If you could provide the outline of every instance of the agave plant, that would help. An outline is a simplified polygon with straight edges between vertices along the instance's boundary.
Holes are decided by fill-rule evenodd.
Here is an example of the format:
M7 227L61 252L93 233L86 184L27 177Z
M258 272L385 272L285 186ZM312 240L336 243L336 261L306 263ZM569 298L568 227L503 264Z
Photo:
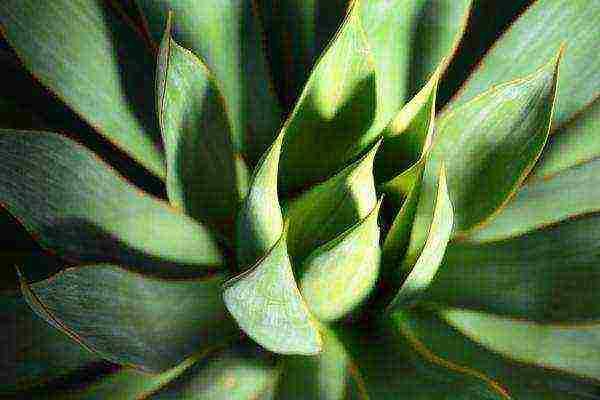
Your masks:
M56 97L48 97L48 113L42 116L2 91L3 129L0 133L0 202L55 259L65 262L59 271L47 269L41 256L17 264L20 290L3 291L3 340L10 350L2 377L2 393L25 398L88 399L587 399L600 398L600 140L598 124L600 2L596 0L536 0L497 41L449 104L436 106L437 86L469 26L470 0L357 0L351 1L139 0L134 3L93 0L3 0L0 4L0 28L23 67ZM102 137L149 172L164 192L152 194L137 188L84 145L92 134L71 135L67 117L51 119L56 106L66 105Z

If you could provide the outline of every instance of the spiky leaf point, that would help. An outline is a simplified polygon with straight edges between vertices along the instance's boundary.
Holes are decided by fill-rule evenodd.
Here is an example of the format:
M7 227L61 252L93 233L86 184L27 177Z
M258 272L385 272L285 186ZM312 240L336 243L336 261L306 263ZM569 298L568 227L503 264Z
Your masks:
M152 172L162 177L165 173L163 155L160 149L160 137L155 118L155 110L152 100L152 83L154 64L151 54L135 31L121 20L108 5L92 0L59 0L41 4L34 0L7 0L0 3L0 28L29 71L99 132L112 142L124 150Z
M171 204L183 210L189 215L199 220L208 222L226 234L231 232L231 216L234 215L240 199L245 195L238 186L238 168L244 168L244 162L240 155L235 153L231 140L231 130L220 90L214 78L200 59L174 41L171 36L171 21L169 18L159 52L157 75L156 95L159 120L166 154L167 170L166 187Z
M379 245L380 232L378 224L379 210L381 206L382 198L368 216L331 241L316 249L309 255L300 268L299 288L309 308L315 317L324 322L336 320L346 315L364 300L372 291L379 274L381 251Z
M554 127L558 127L570 119L598 97L600 77L600 58L590 54L590 49L594 48L600 33L600 10L595 0L538 0L531 5L514 23L483 58L474 72L448 108L447 113L472 99L491 85L524 76L535 71L535 64L532 60L548 59L557 52L562 43L566 43L567 49L561 69L554 119Z
M407 305L419 299L433 280L443 259L446 247L450 239L453 223L453 208L449 196L446 181L445 169L441 167L436 198L436 203L433 218L426 242L421 253L414 266L404 264L398 273L407 276L399 291L388 308L392 309Z
M151 272L171 274L184 273L184 269L168 268L169 264L178 263L201 267L197 272L206 272L206 267L220 267L222 260L219 249L206 228L184 215L175 211L166 204L136 189L88 150L68 139L59 135L42 132L24 132L2 130L0 136L0 201L43 245L58 251L62 255L86 261L114 261Z
M313 249L331 240L357 222L366 217L375 206L377 202L373 175L373 161L381 141L379 141L363 157L347 167L326 181L314 187L293 201L284 216L289 222L288 242L290 255L295 262L303 260Z
M147 277L113 265L98 264L64 270L51 278L30 285L21 277L21 289L30 307L41 317L88 349L113 362L151 372L163 371L174 366L193 354L223 343L237 333L235 325L228 317L220 296L220 290L223 278L216 277L205 280L167 280Z
M267 253L275 244L281 236L284 224L277 191L277 180L283 135L279 134L275 141L268 150L260 161L251 182L248 194L237 218L237 236L236 234L238 265L243 269L253 264Z
M286 230L282 236L265 257L260 260L253 268L226 282L223 291L223 298L228 310L235 319L242 330L263 347L275 353L288 354L301 354L308 355L320 353L321 348L321 339L316 326L297 287L292 270L291 262L287 252Z
M542 322L565 323L584 323L600 319L600 271L597 266L600 258L600 219L596 214L571 221L565 221L556 226L529 233L513 238L491 243L451 243L447 249L445 261L427 295L431 300L457 307L473 307L479 310Z

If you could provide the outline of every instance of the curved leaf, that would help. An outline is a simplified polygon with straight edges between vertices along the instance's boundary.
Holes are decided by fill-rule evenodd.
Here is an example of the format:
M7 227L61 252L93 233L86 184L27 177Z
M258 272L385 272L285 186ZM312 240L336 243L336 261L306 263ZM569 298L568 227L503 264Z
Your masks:
M65 270L51 278L31 285L22 280L22 290L27 301L33 310L51 324L64 332L84 346L110 361L152 372L163 371L174 366L193 354L222 343L238 331L228 316L220 296L221 276L203 280L166 280L143 276L113 265L99 264Z
M375 72L370 59L368 44L359 22L355 4L333 40L316 65L293 111L283 127L285 137L279 176L279 186L285 194L305 189L311 185L326 179L359 155L376 140L382 128L378 128L374 122L377 115L377 100Z
M441 314L442 318L458 330L474 341L493 351L511 359L526 363L559 370L580 376L594 378L600 382L600 324L576 326L566 326L534 323L529 321L511 319L490 314L466 310L454 309L446 309Z
M414 265L404 264L399 274L407 275L400 289L391 303L390 308L394 308L406 305L417 300L421 297L422 293L430 284L433 280L443 259L446 247L449 241L451 235L453 222L453 211L452 204L449 198L446 182L445 168L441 167L435 208L427 240L419 257Z
M164 177L164 162L160 144L159 130L156 124L152 96L154 61L151 54L135 31L115 15L109 6L95 0L58 0L41 4L34 0L6 0L0 6L0 28L29 71L109 140L124 150L152 172Z
M521 235L531 231L582 215L600 211L600 158L592 161L574 166L563 170L548 178L532 180L522 187L515 196L490 223L474 231L467 236L468 241L482 242L499 240Z
M547 139L555 96L558 67L560 54L529 77L499 86L487 92L443 117L437 126L430 161L425 170L422 192L408 250L409 257L414 259L424 244L432 216L434 193L436 187L437 171L442 161L446 169L450 198L454 208L454 235L462 234L483 222L505 204L533 166L540 154Z
M600 319L600 217L595 215L559 224L554 227L507 240L491 243L453 243L448 246L444 263L427 294L432 300L453 306L474 308L510 316L544 322L552 321L557 323L590 321Z
M4 356L0 365L2 372L0 376L0 394L16 393L26 388L46 382L72 372L100 359L97 355L90 352L63 333L48 324L37 316L31 311L22 297L16 295L0 296L0 316L3 328L0 338L3 348L2 352Z
M296 285L292 271L291 262L287 253L286 234L285 230L281 237L268 254L251 269L226 282L223 292L223 298L228 309L239 325L247 334L259 344L270 351L283 354L315 354L321 351L321 341L319 333Z
M156 93L160 124L165 146L167 165L167 174L166 185L171 204L182 209L189 215L203 221L208 221L226 232L240 200L246 194L239 192L236 159L231 139L231 132L223 99L213 78L204 64L193 54L176 43L171 37L169 23L160 48Z
M496 398L509 399L569 399L596 398L595 394L600 386L598 382L583 379L573 375L536 366L517 362L489 350L460 333L444 320L444 311L438 312L424 309L396 312L391 318L390 329L405 340L414 349L413 353L420 358L417 362L424 363L428 374L451 374L461 376L470 381L479 381L496 394Z
M379 245L380 232L378 224L378 218L382 200L380 200L368 216L331 241L316 249L309 255L300 268L299 287L307 305L315 317L322 321L332 321L342 317L351 311L368 297L374 288L379 272L381 252Z
M261 43L261 34L256 17L253 13L251 1L241 0L231 0L224 2L220 0L136 0L146 19L153 38L158 42L162 37L169 12L173 11L173 36L176 41L200 57L214 74L223 91L224 99L231 125L233 146L236 151L246 155L253 164L272 141L280 124L279 108L274 95L268 90L269 80L265 58Z
M221 256L217 247L206 229L189 218L176 212L160 201L141 192L129 184L85 148L66 138L55 134L39 132L4 131L0 131L0 203L8 208L42 244L76 259L102 261L117 260L127 266L148 268L152 265L162 266L161 270L177 274L178 270L164 268L164 264L177 263L216 267L221 264Z
M277 178L283 137L281 133L260 161L253 177L248 194L245 199L237 220L237 253L239 267L244 268L254 263L271 249L281 236L283 229L283 218L279 202L277 190Z
M554 118L555 126L559 126L569 119L598 96L600 77L600 58L590 54L590 49L594 48L600 31L600 10L595 0L538 0L523 14L499 40L484 58L458 95L450 104L451 110L473 98L492 84L517 78L533 72L535 66L532 61L551 57L562 43L566 43L567 50L562 64Z
M380 143L380 141L359 160L348 166L331 178L304 193L290 204L285 216L289 223L288 239L290 256L297 262L307 256L313 249L326 243L368 215L377 202L373 175L373 161Z

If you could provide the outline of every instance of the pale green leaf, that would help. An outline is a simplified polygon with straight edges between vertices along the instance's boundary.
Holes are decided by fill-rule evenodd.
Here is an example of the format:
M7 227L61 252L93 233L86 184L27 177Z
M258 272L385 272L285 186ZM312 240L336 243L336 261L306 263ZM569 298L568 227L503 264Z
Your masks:
M600 92L600 59L594 53L600 31L600 8L595 0L538 0L526 10L496 43L483 59L471 77L450 105L451 110L468 101L494 84L520 77L533 72L537 63L531 61L550 58L564 42L567 49L562 63L554 119L555 127L562 125L596 98Z
M265 58L261 42L261 31L257 18L252 9L252 2L245 0L163 0L136 0L142 11L155 42L159 42L163 34L169 12L173 11L173 37L180 45L190 50L204 61L215 76L223 92L225 105L231 122L232 140L235 150L246 155L253 165L273 140L280 125L279 109L274 94L269 91L269 80Z
M287 354L315 354L321 351L321 341L319 333L295 282L290 259L287 253L286 231L267 255L263 258L251 269L226 282L223 292L223 297L227 308L239 325L249 336L266 349L276 353Z
M379 274L381 251L379 244L380 232L378 224L378 219L381 199L368 216L331 241L317 248L309 255L300 268L299 287L308 307L316 318L326 322L338 319L346 315L365 300L373 290Z
M229 319L220 295L223 278L218 276L203 280L169 280L147 277L113 265L98 264L64 270L53 277L31 285L22 280L22 290L28 303L37 314L93 352L110 361L152 372L164 371L180 363L189 356L226 341L237 332L235 324Z
M331 178L307 191L289 205L285 217L289 222L288 240L289 252L294 261L301 260L317 247L333 239L341 233L368 215L377 202L373 175L373 161L380 143L378 142L360 159L342 170Z
M94 0L59 0L41 3L34 0L5 0L0 5L0 28L23 62L26 68L70 107L110 141L120 147L155 174L164 176L164 162L160 144L160 133L156 123L152 92L154 64L151 52L146 48L142 38L104 3Z
M167 165L167 191L171 204L183 210L187 214L201 221L206 221L228 234L239 200L246 194L240 192L238 185L238 168L244 168L235 162L244 163L241 157L235 154L231 140L231 132L223 99L214 78L203 63L193 54L176 43L171 37L169 23L160 47L158 64L156 93L159 118L165 149Z
M426 290L433 280L444 257L446 247L451 236L453 223L453 211L452 204L449 198L446 182L445 168L441 167L440 173L435 208L427 239L421 253L414 266L410 264L403 264L398 274L407 276L400 289L393 300L389 308L395 308L403 306L420 299L424 290Z
M251 265L267 253L269 249L273 247L280 237L283 231L283 218L278 198L277 187L278 167L283 137L281 133L259 162L251 183L248 195L244 198L244 203L237 218L237 236L236 234L238 264L243 269Z
M564 222L556 226L506 240L489 243L451 243L447 249L445 261L426 296L432 300L457 307L467 307L510 316L544 322L588 322L600 319L600 219L596 214L571 221Z

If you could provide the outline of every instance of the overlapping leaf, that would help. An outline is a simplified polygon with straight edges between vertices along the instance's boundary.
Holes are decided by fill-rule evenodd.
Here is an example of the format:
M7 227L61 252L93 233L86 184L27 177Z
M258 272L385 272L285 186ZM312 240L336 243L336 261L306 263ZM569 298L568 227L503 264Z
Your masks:
M366 299L373 289L379 275L381 251L379 245L379 232L378 219L381 199L368 216L331 241L316 249L309 255L300 268L299 288L311 312L321 321L331 321L341 318Z
M536 321L561 323L594 321L600 319L600 270L598 262L600 258L600 218L595 215L564 222L553 227L503 241L488 243L453 243L447 249L446 259L427 295L433 300L454 306L473 308L519 318L524 318Z
M32 0L6 0L0 6L0 28L27 68L46 86L109 140L119 146L155 174L164 176L163 156L160 147L160 134L156 123L152 96L154 61L142 39L105 4L94 0L60 0L42 3Z
M236 151L247 155L252 164L256 161L272 141L280 124L279 110L273 93L269 91L269 81L264 54L261 44L261 31L252 9L252 1L236 0L225 2L218 0L136 0L146 19L153 38L158 42L162 37L169 12L173 11L173 37L180 44L202 58L213 73L222 89L232 128L232 142Z
M223 99L215 80L207 68L195 55L178 45L171 37L169 22L160 49L157 76L157 105L167 161L167 174L166 185L171 204L182 209L188 214L200 220L210 222L226 232L240 200L246 194L241 192L236 164L241 164L240 168L245 168L244 162L241 156L235 154L231 140L231 131Z
M125 265L147 268L158 265L177 263L216 267L221 264L221 255L215 243L206 229L189 218L175 211L160 201L140 192L125 181L90 152L72 141L55 134L39 132L0 131L0 157L3 161L0 167L0 201L43 245L59 251L63 255L85 260L117 260ZM172 269L159 268L164 272L178 272Z
M600 58L591 54L589 49L593 49L600 33L600 10L595 0L538 0L527 10L518 19L500 39L484 58L458 95L450 105L450 109L454 109L485 90L492 84L517 78L533 72L535 68L534 60L550 58L558 49L561 43L566 43L567 49L562 65L554 121L557 128L597 97L599 93L600 72Z
M309 252L331 240L357 222L366 217L376 204L376 195L373 174L373 161L380 143L379 141L359 160L348 166L328 180L314 187L296 199L290 204L285 216L289 223L288 240L289 252L294 261L299 261L308 256Z
M220 295L222 277L215 277L204 280L168 280L146 277L109 264L99 264L65 270L50 279L29 285L23 279L21 288L28 303L36 313L48 322L102 357L113 362L153 372L168 370L188 357L229 340L237 331L235 325L228 317Z
M321 341L319 333L294 280L290 259L287 252L286 230L282 236L265 257L260 260L253 268L239 275L226 283L223 292L223 297L227 308L242 329L259 344L270 351L283 354L315 354L321 351Z

